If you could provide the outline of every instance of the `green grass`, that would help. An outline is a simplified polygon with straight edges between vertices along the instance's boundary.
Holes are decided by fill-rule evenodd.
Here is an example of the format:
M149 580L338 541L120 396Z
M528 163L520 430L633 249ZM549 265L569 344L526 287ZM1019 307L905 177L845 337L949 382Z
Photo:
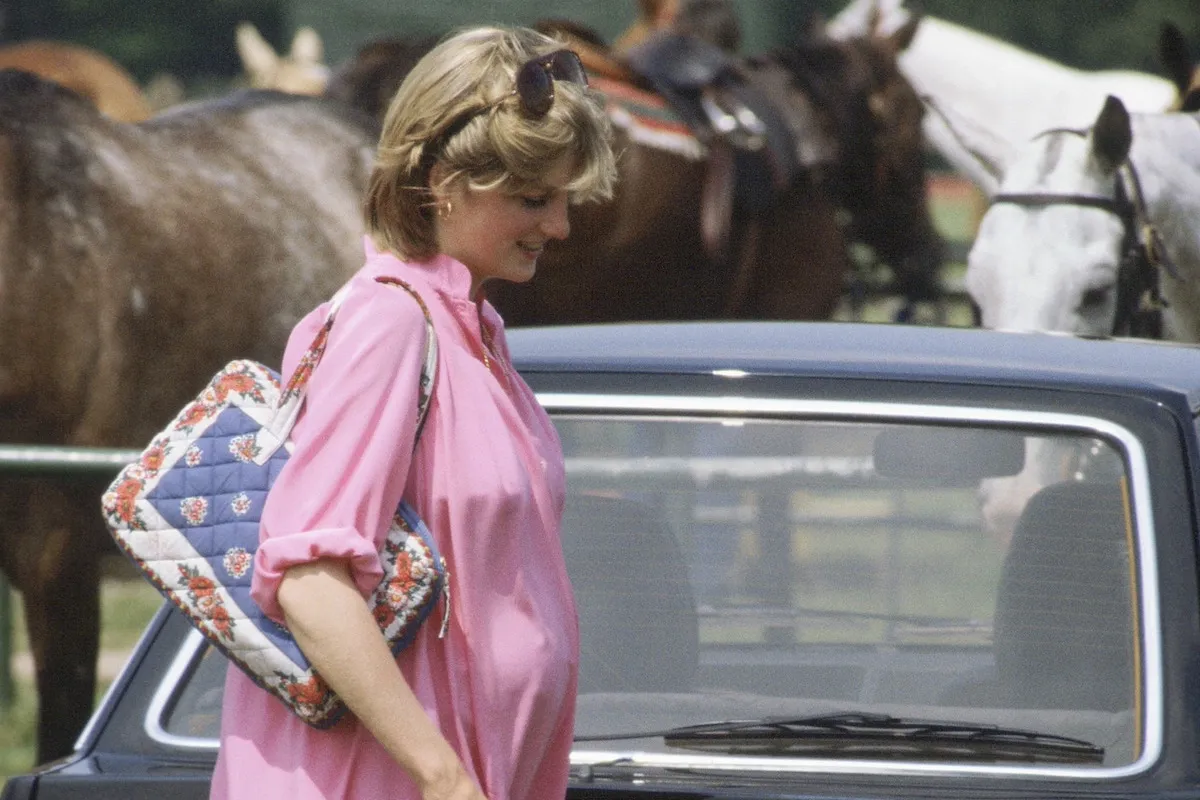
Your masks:
M120 565L111 571L112 575L103 581L101 591L101 651L119 653L128 652L135 644L149 620L161 603L161 596L148 584ZM34 748L37 712L36 692L32 679L18 674L15 678L15 694L13 707L0 710L0 782L12 775L28 771L34 764ZM23 606L21 595L14 591L12 597L13 653L18 656L28 654L28 639L23 620ZM98 682L96 700L106 691L109 681L102 675Z

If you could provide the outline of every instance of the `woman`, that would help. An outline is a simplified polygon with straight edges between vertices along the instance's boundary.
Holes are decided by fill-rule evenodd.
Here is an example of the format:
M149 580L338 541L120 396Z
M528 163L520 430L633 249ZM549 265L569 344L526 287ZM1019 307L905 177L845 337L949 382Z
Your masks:
M252 595L270 616L287 625L314 666L354 714L325 732L312 729L235 669L226 678L221 745L211 797L526 800L564 797L572 735L578 651L577 619L558 536L565 486L561 449L551 422L510 363L501 320L484 295L488 280L529 281L545 244L568 235L567 203L610 198L616 173L608 120L572 53L532 30L485 28L462 31L434 49L411 70L389 107L365 204L368 234L366 264L350 282L322 359L310 378L305 410L293 430L294 452L274 484L263 515ZM438 638L441 608L397 659L390 654L364 600L382 576L377 551L402 496L422 514L449 566L452 606L445 638ZM439 354L433 396L422 432L417 438L418 382L425 345L425 316L410 294L378 278L398 278L416 290L433 319ZM283 374L290 374L326 317L327 303L297 324L284 357Z

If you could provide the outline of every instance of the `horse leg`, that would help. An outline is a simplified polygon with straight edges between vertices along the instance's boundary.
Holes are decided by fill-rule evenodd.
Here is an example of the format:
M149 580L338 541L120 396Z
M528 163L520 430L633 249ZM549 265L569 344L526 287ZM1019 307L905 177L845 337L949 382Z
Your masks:
M23 524L18 535L5 537L2 566L23 596L27 629L34 663L39 706L36 759L39 764L68 754L90 715L94 699L99 638L99 565L102 537L94 535L99 524L98 492L93 485L58 486L42 480L14 482L27 489L20 513L6 517ZM8 492L0 508L11 507L18 492Z
M34 658L39 706L37 742L37 762L41 763L69 754L76 738L90 716L95 692L96 676L95 672L99 641L99 573L95 558L71 559L63 564L68 574L63 578L35 588L33 593L25 592L25 617Z

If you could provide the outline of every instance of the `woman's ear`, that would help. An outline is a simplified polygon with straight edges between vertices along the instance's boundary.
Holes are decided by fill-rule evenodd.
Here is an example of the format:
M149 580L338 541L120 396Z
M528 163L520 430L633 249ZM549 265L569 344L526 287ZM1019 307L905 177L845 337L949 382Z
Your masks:
M440 162L435 162L429 173L428 182L429 188L436 198L440 198L445 195L448 189L446 182L448 176L446 167Z

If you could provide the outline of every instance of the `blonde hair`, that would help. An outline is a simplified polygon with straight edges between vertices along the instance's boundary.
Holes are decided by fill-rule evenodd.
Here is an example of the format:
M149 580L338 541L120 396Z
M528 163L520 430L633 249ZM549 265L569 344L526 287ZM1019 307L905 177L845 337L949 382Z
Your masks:
M377 246L410 260L427 260L438 253L430 172L435 164L441 164L439 189L461 180L472 190L497 190L516 193L542 185L543 175L566 157L574 171L565 187L574 203L611 199L616 176L610 123L598 94L575 83L554 81L555 99L545 116L533 119L522 111L519 98L514 94L516 72L527 60L562 49L564 44L528 28L483 27L463 30L442 41L410 70L388 107L364 206L367 231Z

